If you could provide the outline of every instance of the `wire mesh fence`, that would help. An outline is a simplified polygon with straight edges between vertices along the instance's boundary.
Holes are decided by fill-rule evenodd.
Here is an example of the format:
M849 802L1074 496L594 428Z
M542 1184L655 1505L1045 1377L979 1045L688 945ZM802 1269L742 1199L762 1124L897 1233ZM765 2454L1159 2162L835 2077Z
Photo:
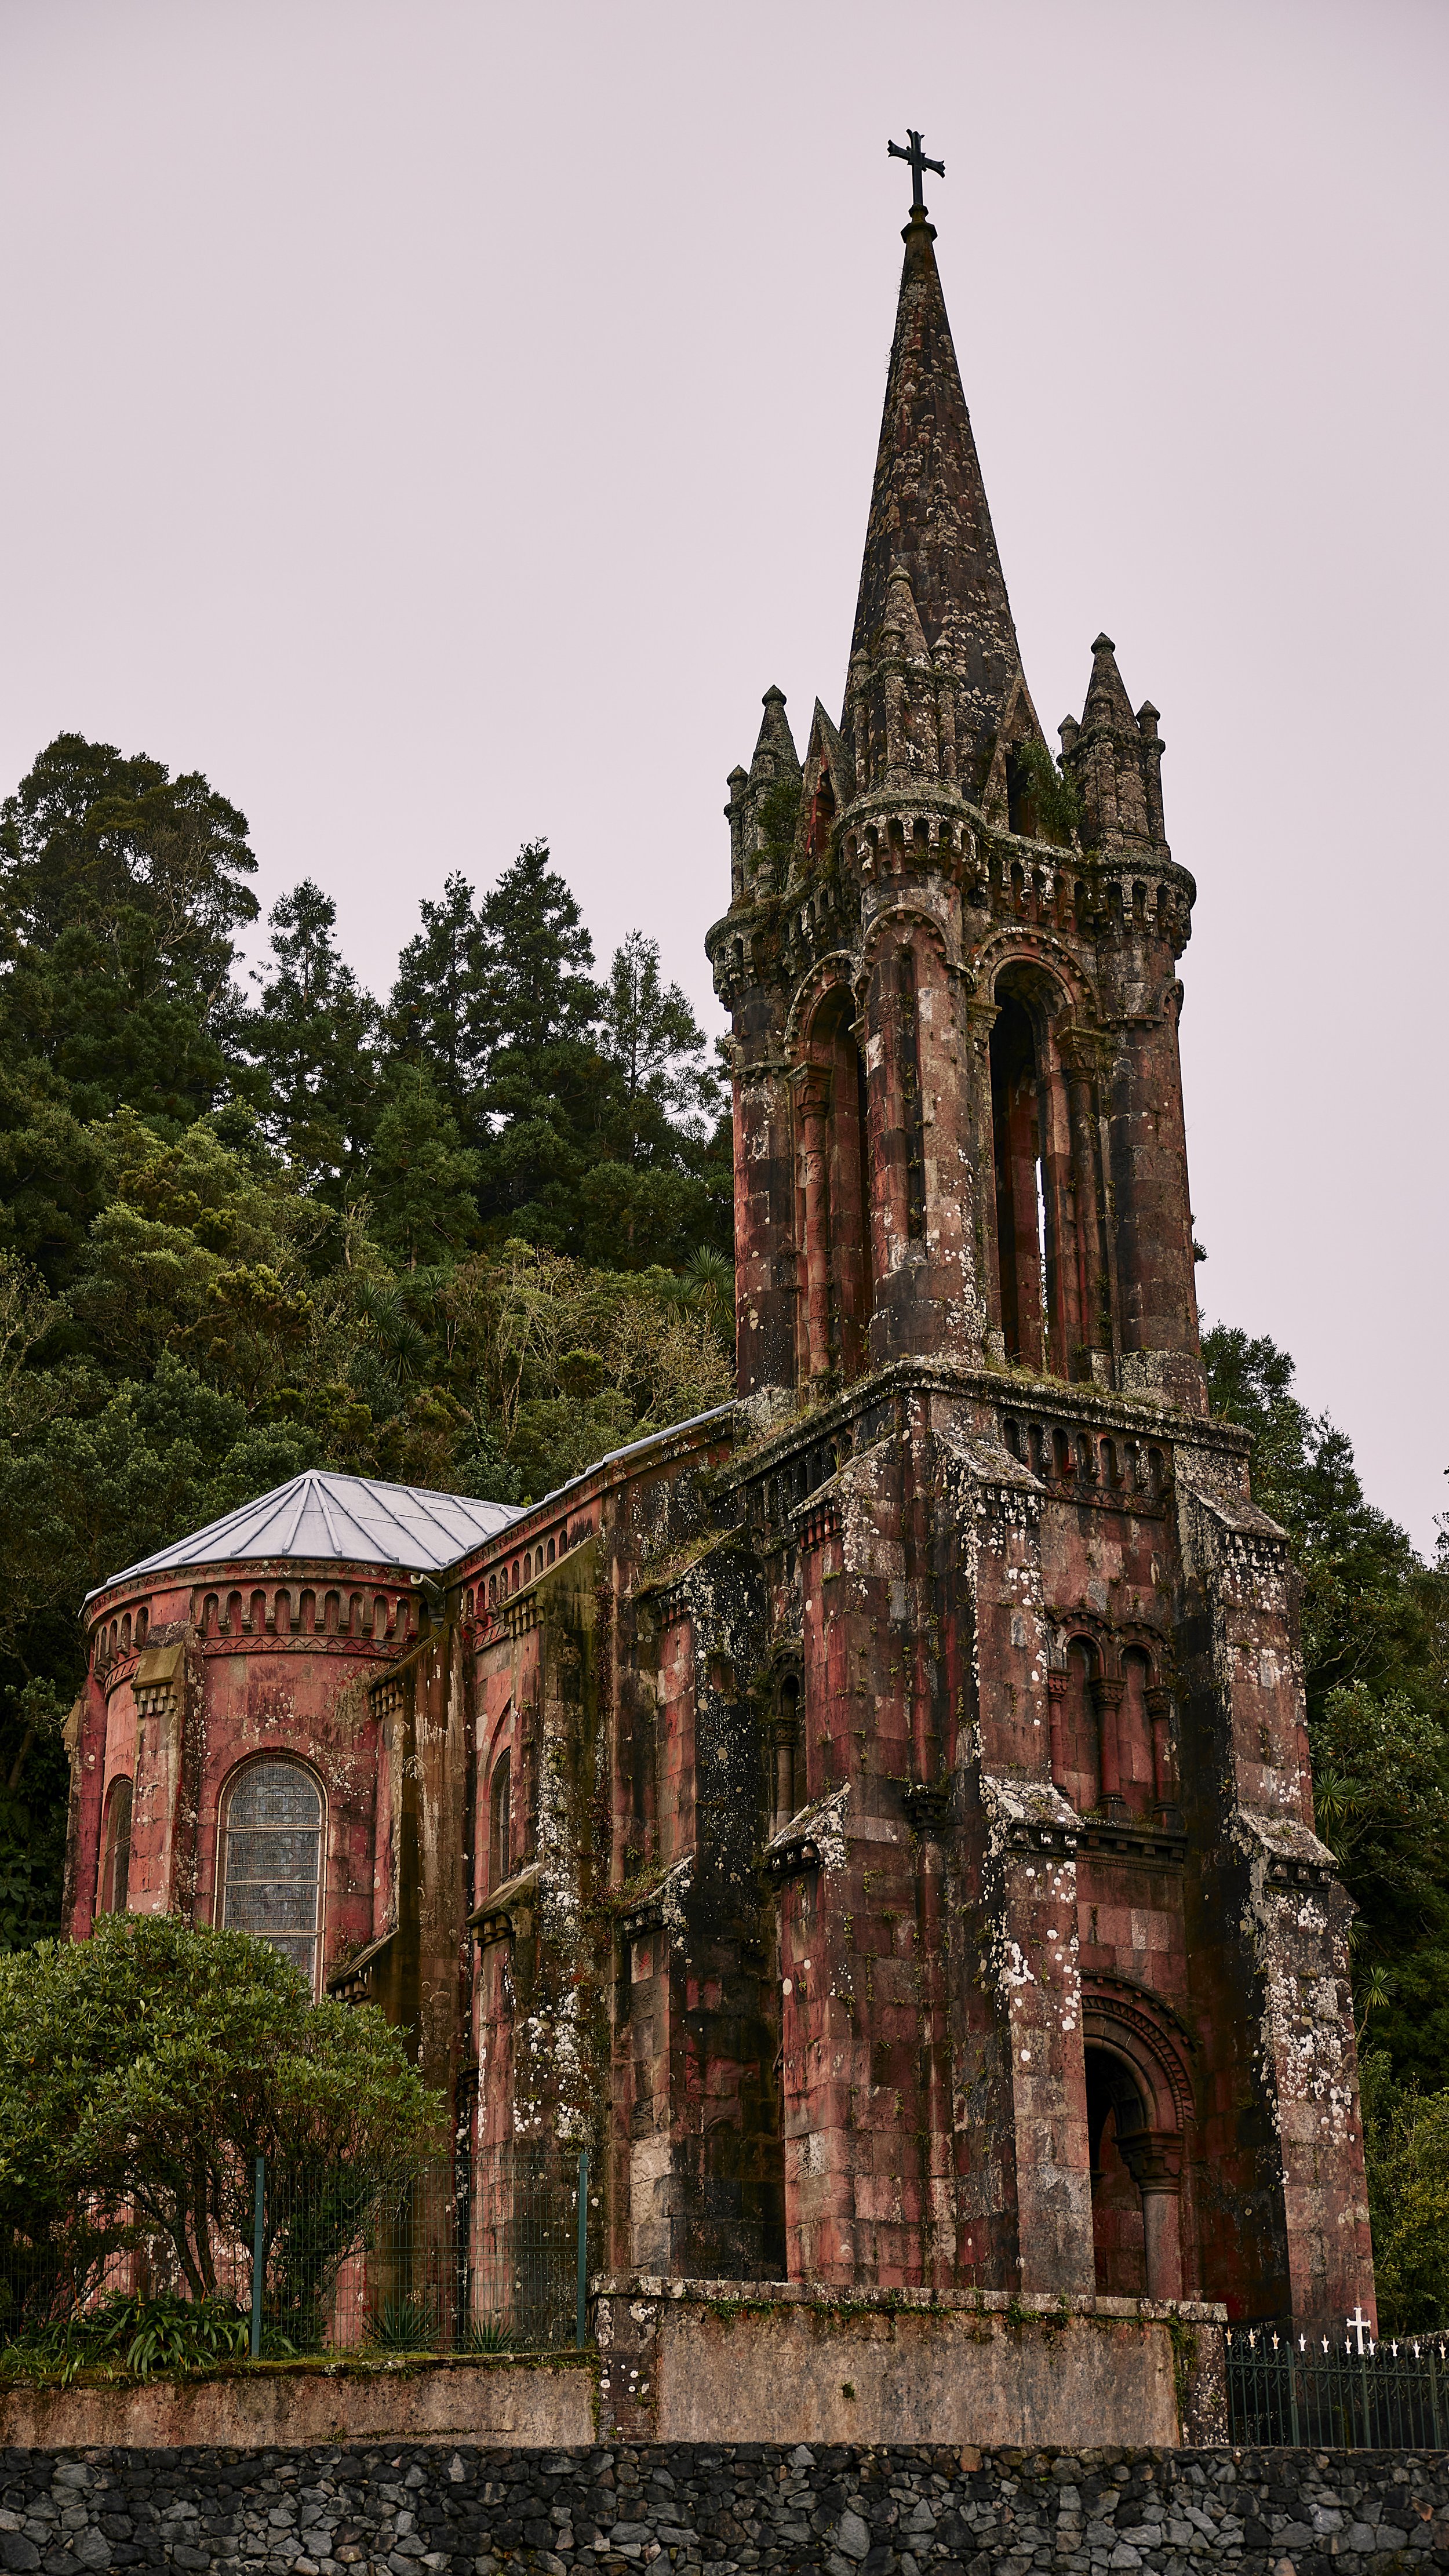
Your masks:
M387 2174L340 2166L270 2165L261 2157L206 2220L203 2242L181 2250L134 2209L107 2212L106 2227L80 2232L88 2254L59 2261L43 2233L12 2224L0 2242L0 2344L41 2340L123 2301L176 2304L237 2320L240 2345L263 2357L369 2350L460 2352L558 2349L584 2340L589 2221L588 2156L543 2142L502 2145L474 2162L443 2156Z
M1360 2328L1341 2341L1272 2323L1231 2328L1226 2337L1230 2435L1233 2441L1257 2447L1295 2446L1329 2449L1441 2448L1449 2434L1449 2337L1442 2333L1377 2343Z

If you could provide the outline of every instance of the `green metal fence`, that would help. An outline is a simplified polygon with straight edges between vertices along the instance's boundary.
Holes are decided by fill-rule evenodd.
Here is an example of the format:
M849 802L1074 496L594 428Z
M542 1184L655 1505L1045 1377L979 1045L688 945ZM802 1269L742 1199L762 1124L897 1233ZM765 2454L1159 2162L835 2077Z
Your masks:
M1226 2337L1230 2437L1235 2442L1257 2447L1296 2446L1327 2449L1442 2448L1449 2434L1449 2336L1442 2334L1377 2342L1359 2324L1341 2340L1280 2324L1232 2327Z
M212 2221L207 2232L207 2264L217 2309L235 2313L243 2340L257 2356L376 2350L447 2352L560 2348L585 2341L589 2220L588 2153L530 2142L504 2145L472 2163L444 2156L383 2176L337 2166L272 2167L260 2155L226 2205L248 2209L250 2223ZM125 2211L111 2212L92 2259L58 2264L43 2236L12 2226L0 2246L0 2343L23 2343L116 2299L188 2298L173 2248Z

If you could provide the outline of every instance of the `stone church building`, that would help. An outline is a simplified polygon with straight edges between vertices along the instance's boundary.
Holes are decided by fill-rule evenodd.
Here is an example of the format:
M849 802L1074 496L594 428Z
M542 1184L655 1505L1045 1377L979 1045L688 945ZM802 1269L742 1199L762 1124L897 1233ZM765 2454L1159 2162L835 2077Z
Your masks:
M616 2274L1226 2300L1231 2315L1332 2321L1373 2298L1342 1889L1314 1823L1292 1571L1283 1532L1251 1502L1247 1438L1209 1413L1199 1342L1177 1030L1195 884L1166 843L1157 710L1132 706L1105 634L1054 772L1024 674L923 207L910 224L840 720L816 703L802 760L774 688L750 766L729 778L730 900L707 945L733 1034L739 1400L615 1455L525 1510L314 1472L107 1582L87 1603L88 1682L75 1712L67 1928L83 1938L100 1908L160 1908L269 1933L317 1988L382 2005L454 2111L460 2199L480 2242L524 2168L592 2151L598 2269Z

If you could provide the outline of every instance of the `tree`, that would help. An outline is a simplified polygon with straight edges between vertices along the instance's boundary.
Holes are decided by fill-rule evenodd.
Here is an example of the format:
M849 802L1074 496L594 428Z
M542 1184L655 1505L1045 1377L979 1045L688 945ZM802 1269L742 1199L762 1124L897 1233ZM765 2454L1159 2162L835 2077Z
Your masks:
M1283 1523L1293 1541L1303 1577L1302 1614L1306 1689L1311 1720L1321 1712L1329 1690L1362 1681L1375 1689L1399 1687L1416 1699L1429 1687L1429 1627L1422 1580L1426 1572L1405 1531L1365 1500L1350 1439L1324 1415L1314 1417L1293 1394L1294 1360L1267 1337L1252 1339L1240 1329L1215 1325L1203 1338L1212 1409L1254 1432L1253 1489L1259 1504Z
M6 1060L3 1021L0 1017L0 1249L38 1267L50 1287L63 1285L71 1274L90 1225L109 1193L108 1160L92 1129L76 1116L66 1099L63 1084L43 1066Z
M244 816L195 772L173 779L164 764L68 733L51 744L0 811L0 900L8 962L0 982L0 1043L12 1074L25 1062L46 1067L76 1116L98 1118L125 1104L164 1124L185 1124L212 1106L228 1079L228 1045L238 1003L232 982L235 930L257 914L256 900L245 880L255 869Z
M376 1007L338 951L335 938L336 905L312 880L305 880L275 905L270 915L272 966L261 978L260 1002L245 1018L246 1047L265 1079L264 1127L304 1185L335 1196L360 1170L374 1111Z
M245 879L256 871L245 817L196 772L173 779L165 764L63 733L45 750L0 811L0 892L12 941L19 947L51 949L73 925L88 928L102 946L123 944L129 915L140 914L148 925L153 953L172 990L184 989L197 999L203 1022L227 1004L235 928L257 916L258 905Z
M404 1063L395 1067L387 1082L368 1157L367 1184L373 1229L385 1251L409 1269L459 1253L476 1241L479 1230L475 1189L480 1157L462 1145L455 1118L440 1099L427 1063Z
M481 1138L480 1209L495 1235L511 1232L562 1245L569 1237L576 1184L598 1148L601 1105L609 1073L592 1033L600 998L592 977L593 949L576 902L564 879L550 868L547 844L527 844L483 900L479 913L483 932L474 1024L485 1071L477 1099Z
M1254 1496L1289 1532L1300 1575L1305 1680L1319 1828L1334 1849L1359 1912L1354 1945L1355 1986L1362 2003L1374 1989L1374 2034L1395 2078L1438 2091L1449 2079L1449 1693L1445 1648L1449 1633L1449 1556L1426 1567L1403 1530L1365 1500L1347 1434L1303 1406L1293 1393L1294 1361L1269 1339L1218 1325L1203 1337L1213 1408L1254 1431Z
M1449 2312L1449 2089L1426 2094L1413 2085L1396 2085L1388 2053L1375 2049L1361 2059L1362 2108L1380 2330L1385 2335L1407 2336L1442 2329Z
M719 1107L718 1083L703 1059L706 1042L686 996L678 984L662 985L658 942L633 929L615 952L600 1001L601 1049L618 1076L625 1131L623 1159L631 1163L675 1147L677 1125L692 1135L702 1132Z
M92 1121L128 1106L171 1133L210 1110L230 1081L228 1061L205 998L187 979L174 980L147 914L134 908L120 916L107 937L83 922L65 928L50 948L23 947L0 983L5 1052L16 1069L43 1068L75 1117Z
M427 1066L438 1093L462 1132L468 1132L475 1094L484 1068L484 1052L478 1028L478 998L485 934L470 885L457 871L447 878L441 902L421 901L421 929L403 949L386 1016L387 1039L396 1056Z
M29 2271L33 2315L81 2299L119 2248L148 2245L198 2298L217 2290L219 2252L250 2240L254 2156L266 2155L277 2207L332 2213L334 2242L315 2249L326 2264L353 2239L369 2198L412 2167L439 2132L441 2106L410 2065L404 2039L373 2009L314 2002L299 1973L263 1940L170 1917L125 1914L102 1919L87 1943L48 1943L0 1961L0 2229L10 2245L10 2274Z

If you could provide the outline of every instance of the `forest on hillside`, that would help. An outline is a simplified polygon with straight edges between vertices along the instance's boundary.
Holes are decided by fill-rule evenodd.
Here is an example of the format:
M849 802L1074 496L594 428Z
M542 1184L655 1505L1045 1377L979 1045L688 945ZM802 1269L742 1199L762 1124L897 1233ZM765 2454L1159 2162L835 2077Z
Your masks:
M339 950L333 901L307 880L271 908L265 962L247 976L237 943L258 916L246 817L200 775L62 734L0 807L0 1950L25 1946L56 1928L67 1787L59 1726L80 1682L78 1607L105 1575L310 1464L525 1501L624 1441L724 1398L732 1385L731 1167L726 1099L711 1049L651 939L633 931L601 972L577 904L543 843L528 844L481 892L459 871L421 909L385 1000L367 993ZM1449 1536L1432 1563L1363 1494L1348 1436L1295 1398L1292 1359L1270 1341L1220 1325L1205 1340L1214 1405L1256 1433L1254 1492L1291 1532L1299 1565L1319 1822L1359 1906L1354 1974L1375 2143L1375 2232L1407 2313L1449 2313Z

